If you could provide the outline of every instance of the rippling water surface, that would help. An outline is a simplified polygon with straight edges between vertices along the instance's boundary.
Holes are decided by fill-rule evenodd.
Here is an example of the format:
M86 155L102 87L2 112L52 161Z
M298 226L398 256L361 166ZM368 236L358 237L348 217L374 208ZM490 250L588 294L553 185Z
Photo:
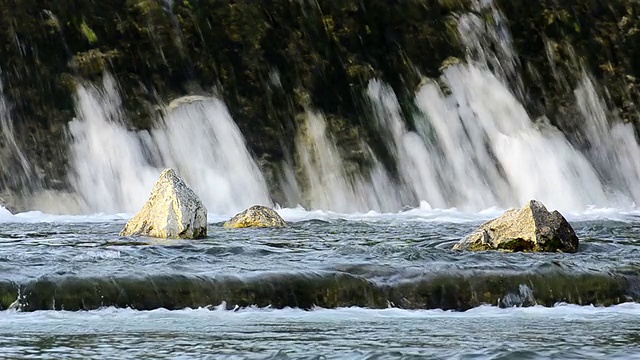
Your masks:
M452 252L451 246L495 213L472 216L448 211L423 213L343 215L282 210L291 227L284 229L227 230L220 227L222 218L210 218L209 238L196 241L170 241L141 238L122 238L117 235L127 217L111 216L79 217L54 217L41 214L23 214L0 223L0 306L6 311L0 312L0 358L173 358L177 359L228 358L486 358L505 359L542 358L640 358L640 223L634 214L568 216L582 241L579 254L524 254Z

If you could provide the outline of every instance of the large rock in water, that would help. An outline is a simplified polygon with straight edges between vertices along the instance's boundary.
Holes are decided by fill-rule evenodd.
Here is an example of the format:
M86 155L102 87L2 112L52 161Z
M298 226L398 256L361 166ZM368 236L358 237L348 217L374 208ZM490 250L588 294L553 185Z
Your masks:
M228 221L223 226L226 228L237 228L260 227L286 227L287 225L285 221L281 218L277 212L270 208L264 206L256 205L238 214Z
M121 236L128 236L139 235L160 238L179 238L192 239L205 237L207 233L207 209L198 197L172 169L165 169L161 174L159 179L154 186L150 198L140 212L131 219L120 233Z
M453 250L467 250L478 251L491 250L535 252L560 252L573 253L578 251L579 240L574 230L564 217L557 211L549 212L543 204L535 200L531 200L521 209L512 209L505 212L501 217L488 221L482 225L473 233L454 246Z

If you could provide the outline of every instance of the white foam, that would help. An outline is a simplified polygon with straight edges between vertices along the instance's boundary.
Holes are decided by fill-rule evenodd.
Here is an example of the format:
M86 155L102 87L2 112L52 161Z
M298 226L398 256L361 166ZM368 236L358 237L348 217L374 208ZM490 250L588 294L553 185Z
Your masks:
M464 212L454 208L448 209L433 209L423 204L423 206L402 211L396 212L378 212L374 211L350 213L350 214L319 210L307 210L302 207L277 209L278 213L287 221L292 222L296 222L314 220L319 220L328 221L333 220L364 221L373 222L402 220L411 221L422 221L448 223L473 222L492 218L499 215L502 211L498 209L494 208L475 213L468 212Z
M510 89L493 73L480 65L467 64L448 67L440 80L447 85L448 92L435 82L425 83L416 94L415 132L408 129L397 99L390 87L378 81L371 81L368 92L379 126L396 161L399 179L394 180L372 153L369 157L374 167L370 172L349 171L322 115L310 112L296 142L298 155L295 162L304 173L307 183L298 184L292 164L285 164L282 180L287 199L300 201L306 208L281 209L282 215L289 221L342 219L375 221L397 219L439 222L462 222L483 220L496 216L507 207L520 205L534 198L574 219L625 218L636 210L633 202L637 196L638 163L631 161L640 150L631 131L607 129L603 106L589 82L577 91L586 117L597 125L591 126L590 137L605 136L608 143L621 144L602 153L610 155L595 170L587 157L573 147L559 131L548 124L534 123ZM141 207L162 167L175 167L210 209L210 222L222 221L253 204L270 205L265 178L249 153L241 133L221 101L214 98L186 97L169 106L167 116L150 132L131 132L125 128L121 106L114 80L106 75L103 88L81 87L78 92L78 118L70 124L74 170L70 180L89 211L122 212L132 213ZM600 173L609 174L614 181L607 185L598 177ZM400 212L403 204L419 204L418 208ZM89 218L77 218L81 221L96 221ZM616 164L610 169L603 168L607 164Z
M493 306L480 306L464 312L433 310L408 310L396 308L374 309L355 307L331 309L315 308L310 311L294 308L274 309L269 307L263 308L250 307L240 309L226 310L224 304L215 307L177 310L158 309L146 311L110 307L91 311L39 311L23 313L12 311L5 311L0 318L0 325L23 324L53 325L73 321L90 322L107 317L113 322L118 322L120 318L124 322L141 322L154 319L161 321L188 319L192 318L207 319L207 323L223 324L236 323L244 324L253 323L302 323L373 322L394 320L401 321L455 318L462 319L529 318L551 318L569 321L580 320L600 320L610 318L623 318L640 316L640 303L625 303L609 307L584 306L561 304L551 307L536 306L527 307L500 308Z
M365 212L343 213L321 210L308 210L299 205L294 208L275 208L285 221L294 223L314 220L327 221L339 220L365 222L418 222L443 223L475 223L485 221L500 216L506 209L494 207L477 212L464 211L454 208L445 209L431 208L428 204L424 203L419 207L397 212L377 212L373 211ZM13 214L0 206L0 223L91 223L124 222L132 218L134 214L128 213L118 213L114 214L98 213L87 215L58 215L35 211ZM562 214L571 222L607 220L605 221L637 222L640 217L640 209L624 210L613 208L603 208L589 207L581 212L566 212ZM219 223L229 220L235 213L221 214L210 212L208 216L208 223Z
M122 213L118 214L110 214L98 213L90 215L57 215L45 213L38 211L32 211L14 214L10 213L3 208L0 211L0 223L102 223L116 221L123 221L131 218L131 215Z
M306 186L300 186L292 175L285 178L285 189L295 189L306 188L305 199L310 208L319 209L329 209L333 211L345 212L364 211L370 210L387 211L401 208L402 200L396 186L371 151L362 143L361 148L368 150L372 165L371 170L362 174L347 170L346 164L332 135L328 129L327 122L323 115L318 113L308 112L304 124L301 128L296 140L297 158L300 168L304 171ZM298 198L303 197L303 193L299 193L294 196ZM287 164L287 168L292 168L291 164Z
M10 217L12 216L12 213L5 208L6 207L0 206L0 219Z
M88 85L79 87L77 93L77 118L70 123L72 168L70 183L83 201L85 211L102 211L110 213L138 211L148 198L150 190L164 167L172 167L201 198L208 208L224 211L238 211L256 203L270 205L265 181L257 165L249 153L241 133L233 121L225 105L218 98L186 97L175 101L168 106L166 114L151 131L129 131L125 125L125 115L115 81L111 76L105 75L102 88Z

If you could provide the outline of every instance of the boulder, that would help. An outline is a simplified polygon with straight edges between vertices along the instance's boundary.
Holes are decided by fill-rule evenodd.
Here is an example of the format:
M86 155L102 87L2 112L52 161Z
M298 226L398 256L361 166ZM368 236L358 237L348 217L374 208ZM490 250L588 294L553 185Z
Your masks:
M578 251L579 240L574 230L564 217L557 211L549 212L543 204L535 200L531 200L521 209L512 209L507 211L500 217L489 221L483 224L474 232L454 246L453 250L469 250L473 251L496 250L515 252L558 252L573 253Z
M281 218L277 212L270 208L264 206L256 205L238 214L224 224L224 228L237 228L260 227L286 227L287 225L285 221Z
M121 236L128 236L139 235L160 238L176 238L193 239L205 237L207 233L207 209L198 197L172 169L165 169L161 174L159 179L153 187L150 198L140 211L129 221L120 233Z

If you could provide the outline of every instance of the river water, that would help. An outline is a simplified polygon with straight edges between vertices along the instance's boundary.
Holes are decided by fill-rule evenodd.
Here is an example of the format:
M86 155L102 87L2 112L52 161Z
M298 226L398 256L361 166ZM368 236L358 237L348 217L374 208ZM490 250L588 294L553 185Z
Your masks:
M56 216L35 212L0 216L0 305L5 311L0 312L0 358L19 359L116 358L120 359L293 358L319 359L324 358L382 359L389 358L529 359L548 358L640 358L640 223L638 214L599 210L567 215L582 241L579 254L540 254L468 253L451 251L453 244L485 220L501 213L495 209L474 214L448 210L415 209L395 214L364 213L347 215L283 208L280 212L291 225L285 229L228 230L220 226L225 217L211 215L208 239L187 242L118 237L128 215Z

